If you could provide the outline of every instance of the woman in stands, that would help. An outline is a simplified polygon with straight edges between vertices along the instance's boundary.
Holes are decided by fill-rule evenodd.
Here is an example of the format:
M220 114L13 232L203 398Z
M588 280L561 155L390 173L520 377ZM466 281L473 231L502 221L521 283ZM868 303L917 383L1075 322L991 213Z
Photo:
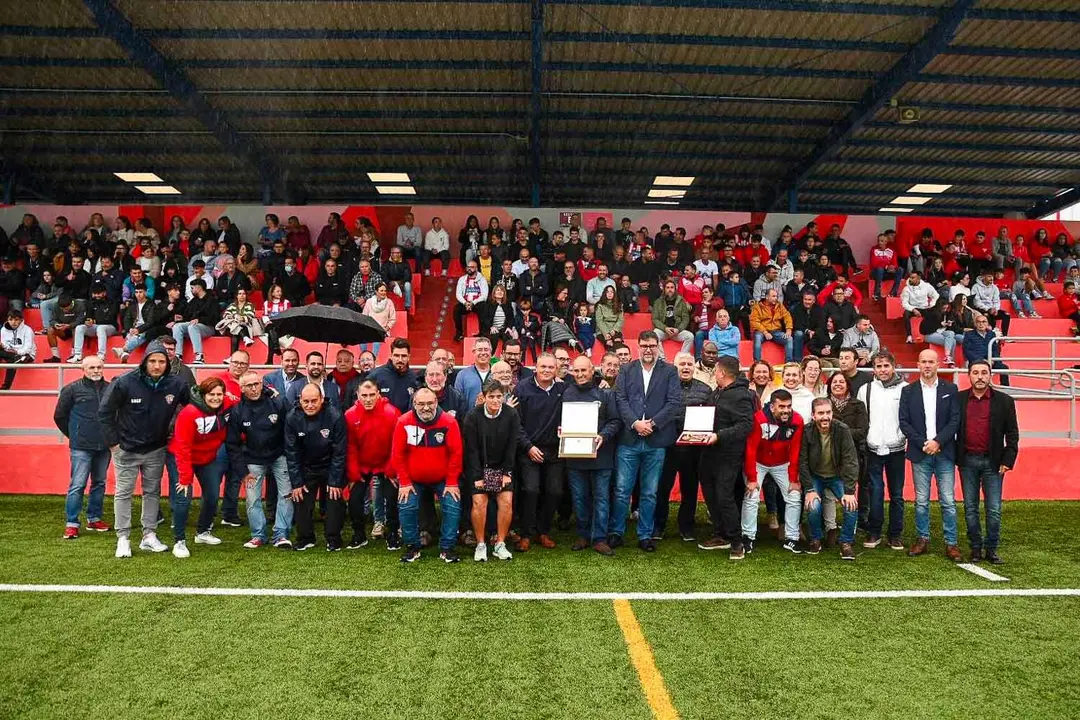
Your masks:
M261 336L264 332L261 322L257 316L255 306L249 301L247 290L241 287L236 290L233 301L223 311L221 319L216 326L216 330L229 336L231 343L231 352L237 352L242 339L245 346L251 346L255 342L254 338Z
M934 306L924 310L919 327L919 331L923 336L925 342L943 347L945 356L944 364L948 367L954 366L954 352L956 345L956 336L953 330L954 319L949 311L950 307L949 302L940 296L938 301Z
M480 229L478 217L475 215L469 215L467 219L466 224L459 233L458 241L459 243L459 261L463 269L470 260L477 259L479 252L479 248L483 241L483 234Z
M947 296L949 288L948 276L946 274L943 256L937 256L932 259L924 279L927 282L937 290L940 296Z
M952 278L952 283L949 289L948 297L951 300L960 295L969 296L971 292L971 277L969 273L961 271L954 274Z
M595 319L596 335L603 345L606 351L613 351L614 345L624 341L623 331L625 320L625 316L616 289L612 286L606 286L595 308Z
M515 307L509 300L505 286L495 285L491 290L489 298L477 308L480 336L490 338L492 353L497 352L500 341L504 342L518 337L517 327L518 323Z
M833 317L826 317L825 329L817 329L806 346L811 356L816 356L822 366L834 369L839 367L839 352L842 347L843 339L843 333L838 331Z
M264 227L260 229L259 236L259 257L264 257L269 255L272 251L273 243L278 240L286 240L287 236L287 230L280 225L279 217L275 214L269 213L264 216Z
M175 459L178 475L177 491L171 498L174 537L175 543L173 553L176 558L186 558L190 556L185 540L187 522L193 495L193 481L197 479L201 488L202 501L196 527L195 544L219 545L222 541L211 533L212 523L216 510L221 479L227 470L226 456L221 450L226 437L226 423L224 414L225 384L222 379L213 376L190 390L190 403L181 410L176 419L174 433L168 449Z
M507 239L505 230L501 228L499 217L491 216L489 220L488 228L486 229L485 234L489 239L493 235L497 235L502 243L505 244Z
M950 302L946 317L950 328L953 332L956 344L961 344L965 333L974 331L975 322L974 313L968 305L968 295L961 294L953 297Z
M242 243L235 263L237 270L241 271L251 280L253 284L256 283L256 276L259 271L258 259L255 256L255 252L253 246L249 243Z
M54 279L54 273L52 269L45 269L42 273L42 278L40 283L30 296L29 303L29 308L39 308L42 302L59 296L60 292L60 288L56 283Z
M570 298L569 288L563 287L558 292L548 308L547 319L543 326L542 335L542 348L547 348L558 345L568 345L576 348L579 344L573 332L573 324L576 305Z
M204 217L200 219L196 229L190 235L188 254L190 256L202 251L204 244L207 240L217 240L219 233L214 230L209 219Z
M179 215L173 215L170 220L170 227L168 235L166 239L167 244L174 245L179 245L181 241L181 234L187 230L183 218Z
M137 264L142 268L145 274L157 280L161 273L162 262L158 252L154 249L152 241L149 237L143 236L138 239L138 245L133 255L136 259Z
M372 318L384 329L388 337L396 322L396 309L389 297L387 286L385 282L379 282L375 288L375 294L366 301L363 308L363 314ZM365 343L360 345L360 351L370 350L377 358L381 344L377 342L369 344Z
M135 226L134 239L135 243L141 245L143 238L151 241L152 247L156 249L160 245L161 241L158 231L154 228L151 220L145 217L141 217L137 219Z
M122 244L130 250L134 242L135 232L130 221L126 216L121 215L116 217L114 224L114 230L110 235L110 242L114 243L118 245Z
M1069 269L1077 265L1077 261L1073 258L1073 248L1066 233L1062 232L1056 236L1052 249L1050 278L1051 276L1054 282L1061 283Z

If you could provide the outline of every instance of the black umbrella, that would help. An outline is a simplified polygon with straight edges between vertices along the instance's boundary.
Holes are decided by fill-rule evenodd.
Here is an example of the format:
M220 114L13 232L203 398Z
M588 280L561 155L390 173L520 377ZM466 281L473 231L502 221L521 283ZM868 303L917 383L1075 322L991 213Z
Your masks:
M343 307L314 304L289 309L276 316L272 322L279 335L290 335L299 339L311 342L337 343L343 345L380 342L386 339L386 332L377 322L368 316Z

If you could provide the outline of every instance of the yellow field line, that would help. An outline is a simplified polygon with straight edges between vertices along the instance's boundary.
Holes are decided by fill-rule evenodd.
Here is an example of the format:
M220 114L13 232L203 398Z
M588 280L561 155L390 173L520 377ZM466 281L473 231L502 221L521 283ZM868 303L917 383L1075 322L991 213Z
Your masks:
M638 675L640 683L653 716L658 720L678 720L679 716L674 706L655 661L651 647L645 637L628 600L616 599L613 603L615 614L624 637L630 657Z

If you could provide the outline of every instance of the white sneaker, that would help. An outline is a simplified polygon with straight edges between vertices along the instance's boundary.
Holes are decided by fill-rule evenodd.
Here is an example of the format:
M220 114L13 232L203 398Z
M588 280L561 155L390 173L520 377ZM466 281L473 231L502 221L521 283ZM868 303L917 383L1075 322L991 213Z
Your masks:
M488 559L487 545L484 543L478 543L475 548L474 553L474 562L486 562Z
M116 558L130 558L132 555L129 537L118 537L115 555Z
M495 545L493 552L494 557L500 560L511 560L513 556L507 548L505 542L500 542Z
M77 354L73 354L68 358L67 362L71 364L77 364L82 362L82 356Z
M222 540L208 532L195 534L195 544L217 545L221 544Z
M190 552L186 546L186 541L182 540L175 543L172 552L175 557L179 559L186 559L190 557Z
M118 347L112 349L113 354L119 359L122 359L124 352L122 348Z
M243 340L244 345L249 347L255 343L254 339L245 336Z
M157 537L155 533L151 532L143 536L139 546L140 550L148 551L156 553L164 552L168 550L168 546L161 542Z
M371 538L383 538L385 531L385 527L384 523L380 522L375 522L372 529Z

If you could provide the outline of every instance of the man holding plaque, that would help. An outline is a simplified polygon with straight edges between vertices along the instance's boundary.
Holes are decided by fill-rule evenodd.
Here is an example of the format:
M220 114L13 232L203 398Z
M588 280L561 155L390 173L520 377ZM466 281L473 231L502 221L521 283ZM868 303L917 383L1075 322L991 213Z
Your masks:
M654 552L656 547L653 539L657 492L666 450L675 443L680 431L677 421L683 406L682 393L677 372L673 366L658 360L660 341L652 331L642 331L638 337L640 359L629 363L620 371L616 383L616 406L623 425L616 454L617 470L615 501L609 521L609 546L621 546L630 505L631 492L640 475L638 535L639 548L647 552ZM747 413L747 419L752 415L752 410Z
M615 554L607 542L607 533L611 476L614 464L616 442L621 426L612 391L598 388L592 363L587 356L581 355L573 361L571 369L573 381L565 390L563 396L564 414L572 403L591 403L599 406L598 424L593 438L587 438L596 453L596 458L568 458L566 462L578 536L571 549L575 551L584 550L591 545L596 552L606 556Z

